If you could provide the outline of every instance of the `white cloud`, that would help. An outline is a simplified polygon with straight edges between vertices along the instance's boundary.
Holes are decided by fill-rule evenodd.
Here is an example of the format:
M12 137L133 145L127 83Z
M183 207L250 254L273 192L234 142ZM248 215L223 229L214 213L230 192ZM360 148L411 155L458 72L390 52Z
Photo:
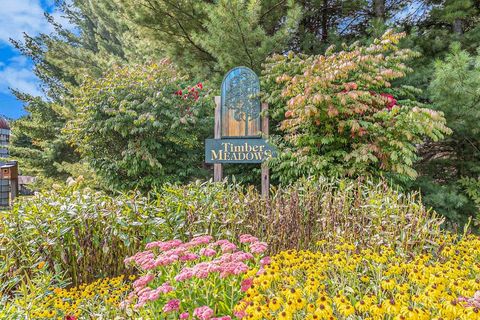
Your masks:
M15 56L4 63L0 65L0 93L10 94L10 89L14 89L37 96L44 96L38 86L38 80L32 71L27 59L22 56Z
M10 38L17 40L23 39L23 32L33 35L40 33L47 33L51 32L52 28L45 19L44 12L39 1L40 0L0 0L0 26L0 42L8 43Z
M0 0L0 50L6 46L12 46L9 40L11 38L15 40L23 41L23 32L33 36L43 33L48 34L52 32L53 28L46 20L40 0ZM15 89L25 93L44 96L39 88L39 81L32 71L32 65L27 58L19 54L4 61L0 61L0 93L4 93L9 94L9 88ZM56 21L69 28L68 20L63 17L61 12L55 10L51 13ZM46 5L51 8L54 4L54 0L47 0Z

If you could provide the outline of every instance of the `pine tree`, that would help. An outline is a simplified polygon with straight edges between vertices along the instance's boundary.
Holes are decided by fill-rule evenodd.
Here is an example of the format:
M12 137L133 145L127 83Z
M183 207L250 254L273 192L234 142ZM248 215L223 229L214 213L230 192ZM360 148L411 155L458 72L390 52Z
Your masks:
M190 0L178 2L166 0L139 0L133 1L119 0L125 15L136 17L134 21L143 27L143 32L156 42L158 47L162 48L168 57L186 72L205 78L210 77L220 79L229 68L239 65L244 65L260 72L261 64L267 56L275 52L282 52L293 34L300 17L300 7L294 4L293 0L284 1L262 0L245 0L195 1Z
M480 130L478 126L480 119L480 112L477 105L480 100L480 55L472 56L465 51L460 51L460 47L457 43L444 61L436 61L434 78L430 85L430 94L436 108L444 113L449 127L453 129L453 135L444 141L434 143L430 141L422 150L422 160L418 165L423 177L416 184L422 188L424 196L424 201L455 222L465 223L469 216L474 216L478 210L475 206L473 194L480 193L480 189L476 189L480 184Z

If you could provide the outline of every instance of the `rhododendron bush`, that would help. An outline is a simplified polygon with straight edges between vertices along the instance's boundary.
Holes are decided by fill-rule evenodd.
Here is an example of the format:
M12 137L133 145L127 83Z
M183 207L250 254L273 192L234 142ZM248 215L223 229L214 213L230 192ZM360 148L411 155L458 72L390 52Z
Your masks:
M344 46L343 51L333 53L333 49L328 49L325 55L309 56L301 54L275 55L267 61L263 75L263 87L268 93L266 99L270 104L272 117L278 122L282 139L278 141L281 157L272 160L272 165L278 178L283 182L291 181L302 175L353 176L369 174L377 175L390 172L412 178L417 175L412 165L416 158L416 145L428 138L435 140L441 139L451 132L445 125L443 114L424 107L414 100L415 89L395 86L393 81L406 75L410 70L404 63L417 55L412 50L399 48L399 41L405 35L388 32L368 46Z
M214 241L212 236L199 236L185 243L179 240L162 241L147 243L145 250L125 259L127 265L134 264L142 274L133 284L133 290L121 304L122 308L141 314L145 313L168 319L224 319L229 319L235 305L243 295L243 291L248 290L252 282L252 277L257 273L261 273L265 265L269 264L269 258L261 256L267 249L267 244L248 234L243 234L240 238L239 246L227 240Z

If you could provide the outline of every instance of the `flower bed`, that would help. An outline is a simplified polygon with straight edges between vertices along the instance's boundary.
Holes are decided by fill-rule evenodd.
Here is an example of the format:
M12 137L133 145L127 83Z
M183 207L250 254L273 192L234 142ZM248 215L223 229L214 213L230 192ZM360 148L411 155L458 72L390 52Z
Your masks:
M126 263L135 265L140 275L137 279L120 277L103 279L69 289L50 289L34 303L29 312L30 319L88 319L92 317L146 319L190 319L194 320L267 319L340 319L344 320L383 319L389 320L428 319L480 320L480 238L472 235L459 238L450 234L445 234L434 247L417 254L408 255L399 247L361 248L346 241L333 245L323 240L318 242L314 250L283 250L271 258L261 256L267 249L267 245L251 235L242 235L238 245L226 240L214 241L211 236L199 236L187 242L176 240L152 242L142 251L126 259ZM21 304L20 300L7 306L12 311ZM0 310L0 318L11 313Z
M135 276L130 276L126 279L124 275L112 278L102 278L90 283L85 283L78 286L69 288L53 287L48 288L44 294L26 299L29 305L25 305L25 301L15 300L6 306L5 310L0 310L0 319L63 319L67 320L88 319L100 316L107 317L117 315L120 301L124 299L126 295L131 289L131 283L135 278Z
M284 251L274 256L271 263L260 276L253 278L252 285L246 290L245 297L236 307L237 316L248 319L452 319L480 319L480 238L469 236L459 241L455 241L453 236L449 235L439 244L441 249L437 252L428 252L405 259L389 247L377 251L369 249L357 250L354 245L347 243L337 244L334 250L323 251L323 241L317 251L300 251L292 250Z

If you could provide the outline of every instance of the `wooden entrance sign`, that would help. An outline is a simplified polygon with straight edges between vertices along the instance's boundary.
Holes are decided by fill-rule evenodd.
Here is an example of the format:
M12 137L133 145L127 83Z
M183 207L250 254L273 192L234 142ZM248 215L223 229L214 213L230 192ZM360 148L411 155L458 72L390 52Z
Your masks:
M269 131L269 122L267 114L269 105L260 103L260 83L258 77L251 69L244 67L236 67L228 72L222 83L221 96L215 97L216 108L215 115L214 139L207 139L205 146L205 162L214 164L214 181L221 181L223 177L223 163L262 163L262 195L268 198L269 188L269 170L264 162L270 158L276 156L275 148L268 143L264 138L268 137Z

